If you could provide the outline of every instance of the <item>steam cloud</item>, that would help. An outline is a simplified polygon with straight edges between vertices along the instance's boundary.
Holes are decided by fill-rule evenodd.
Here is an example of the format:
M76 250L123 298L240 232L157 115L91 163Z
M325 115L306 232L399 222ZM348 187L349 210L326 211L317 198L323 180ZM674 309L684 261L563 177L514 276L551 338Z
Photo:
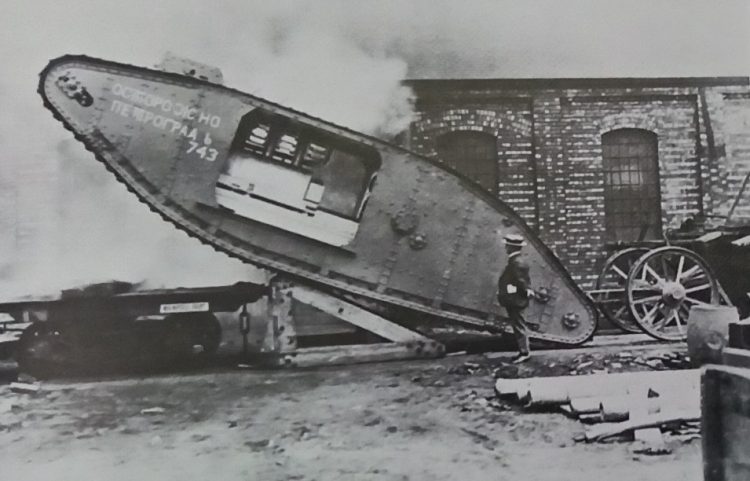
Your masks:
M4 157L2 183L12 185L17 194L13 207L20 227L30 231L33 238L17 245L7 241L15 232L5 232L6 244L13 250L0 258L5 276L0 281L0 299L30 294L54 294L62 288L114 279L145 283L145 287L212 285L247 280L264 280L265 273L214 251L179 231L142 205L58 125L40 119L39 113L45 115L38 99L13 106L29 121L4 118L1 131L13 133L14 142L28 142L17 157ZM54 28L52 34L87 45L86 54L149 66L159 60L161 47L221 67L224 60L230 67L224 70L228 84L368 133L390 136L404 129L411 119L411 92L400 84L408 71L404 60L373 53L351 41L334 23L326 25L307 24L290 4L264 11L264 7L234 12L240 4L195 15L205 6L201 3L186 9L182 3L172 2L173 9L164 17L184 26L186 30L139 28L137 38L109 38L101 29L102 39L90 32L91 38L76 39L75 27L66 33ZM34 91L35 78L29 77L7 88L25 93ZM132 9L147 11L155 7L144 2L141 6L131 3L120 18L127 24ZM38 57L72 53L77 50L59 52L40 41ZM203 38L206 28L214 32L215 37ZM41 70L47 59L41 60L34 67ZM129 31L136 31L135 21L130 23ZM134 52L120 56L125 47ZM216 29L228 26L219 36ZM218 22L214 25L204 23L209 19Z

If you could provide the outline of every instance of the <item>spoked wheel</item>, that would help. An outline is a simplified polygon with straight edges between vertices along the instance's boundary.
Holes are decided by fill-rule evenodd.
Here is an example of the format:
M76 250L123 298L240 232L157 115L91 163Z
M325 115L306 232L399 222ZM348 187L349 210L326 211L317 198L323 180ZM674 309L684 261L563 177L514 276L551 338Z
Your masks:
M674 341L687 339L687 322L691 305L719 305L721 296L718 281L705 260L695 253L687 249L669 246L652 250L642 256L634 265L628 277L627 288L627 302L633 318L644 331L657 339Z
M597 295L597 305L606 318L618 327L626 332L641 332L639 325L634 321L627 303L626 288L629 274L636 261L644 254L648 252L648 248L628 248L612 254L606 261L596 283Z

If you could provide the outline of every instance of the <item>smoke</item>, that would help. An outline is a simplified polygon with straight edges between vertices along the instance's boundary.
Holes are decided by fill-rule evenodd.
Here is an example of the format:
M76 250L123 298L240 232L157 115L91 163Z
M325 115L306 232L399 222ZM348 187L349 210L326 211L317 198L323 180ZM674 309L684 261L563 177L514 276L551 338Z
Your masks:
M698 0L536 0L532 1L498 0L415 0L403 2L368 2L357 5L357 15L346 22L348 34L369 48L380 49L387 54L396 54L409 64L408 76L412 78L518 78L559 77L618 77L747 76L750 72L750 3L745 0L720 0L709 2Z
M404 130L412 118L411 92L400 84L408 69L404 60L369 49L349 38L340 21L311 21L289 2L277 6L234 4L208 9L205 2L186 3L174 1L154 5L136 1L104 10L97 3L77 2L61 7L50 2L42 13L32 6L18 13L45 25L32 35L29 31L18 32L28 49L23 57L17 52L5 51L3 56L23 74L0 79L0 92L19 92L18 96L2 95L15 115L0 119L3 145L0 179L10 179L17 202L0 217L15 219L17 228L0 235L0 247L12 252L0 252L5 269L0 271L0 299L29 294L52 295L64 288L112 279L145 283L145 287L213 285L246 280L265 280L265 273L216 252L166 223L128 192L44 110L35 94L36 74L49 58L65 53L80 53L147 66L157 63L164 52L169 51L223 68L228 84L352 128L387 137Z
M251 64L259 67L248 71L243 77L243 84L256 86L253 93L354 129L384 136L394 135L406 129L412 119L411 91L399 84L407 75L407 65L403 60L392 57L377 57L334 32L320 32L309 26L300 29L290 30L275 42L275 48L257 53Z
M42 184L55 190L51 210L54 222L44 219L34 232L36 238L29 246L20 248L20 261L13 269L13 276L4 288L4 295L12 297L32 293L39 295L53 294L61 289L97 282L120 280L136 283L144 282L144 287L217 285L244 280L263 280L263 274L244 264L216 252L168 224L133 197L103 166L96 168L81 160L78 143L72 140L60 141L53 153L58 170L53 181L48 180ZM45 187L31 185L32 192L39 193ZM39 205L49 207L49 203L43 201Z
M205 285L258 277L260 273L187 237L152 213L121 185L43 109L35 91L38 73L51 57L77 53L145 66L154 65L168 51L222 68L226 84L355 129L389 138L406 127L412 117L412 93L399 82L406 78L744 75L750 72L750 4L742 0L701 1L697 0L583 0L518 2L513 0L291 1L239 0L219 2L184 0L110 2L37 0L18 3L0 19L0 28L12 42L0 42L3 74L0 78L0 186L13 192L0 194L0 299L12 293L44 293L83 282L116 279L146 281L152 286ZM25 240L22 247L13 241L22 229Z

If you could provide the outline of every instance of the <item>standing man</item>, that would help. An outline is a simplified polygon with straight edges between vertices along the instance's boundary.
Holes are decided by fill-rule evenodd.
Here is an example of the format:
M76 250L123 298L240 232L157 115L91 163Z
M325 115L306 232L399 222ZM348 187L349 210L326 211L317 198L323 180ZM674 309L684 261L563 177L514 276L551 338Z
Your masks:
M514 234L505 235L504 242L508 258L508 263L498 281L498 300L501 306L506 309L518 347L519 353L512 362L517 364L527 361L530 357L529 341L527 336L528 326L523 316L524 311L529 303L529 296L534 294L530 287L529 267L522 255L522 248L526 244L522 236Z

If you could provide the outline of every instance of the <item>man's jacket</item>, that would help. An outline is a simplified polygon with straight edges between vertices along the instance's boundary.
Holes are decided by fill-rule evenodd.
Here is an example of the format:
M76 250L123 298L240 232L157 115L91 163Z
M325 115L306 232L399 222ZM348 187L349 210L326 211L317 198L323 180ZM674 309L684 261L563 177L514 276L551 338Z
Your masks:
M498 300L501 306L519 309L527 307L529 303L528 292L530 285L529 266L520 253L514 254L509 257L507 265L500 277L498 283Z

